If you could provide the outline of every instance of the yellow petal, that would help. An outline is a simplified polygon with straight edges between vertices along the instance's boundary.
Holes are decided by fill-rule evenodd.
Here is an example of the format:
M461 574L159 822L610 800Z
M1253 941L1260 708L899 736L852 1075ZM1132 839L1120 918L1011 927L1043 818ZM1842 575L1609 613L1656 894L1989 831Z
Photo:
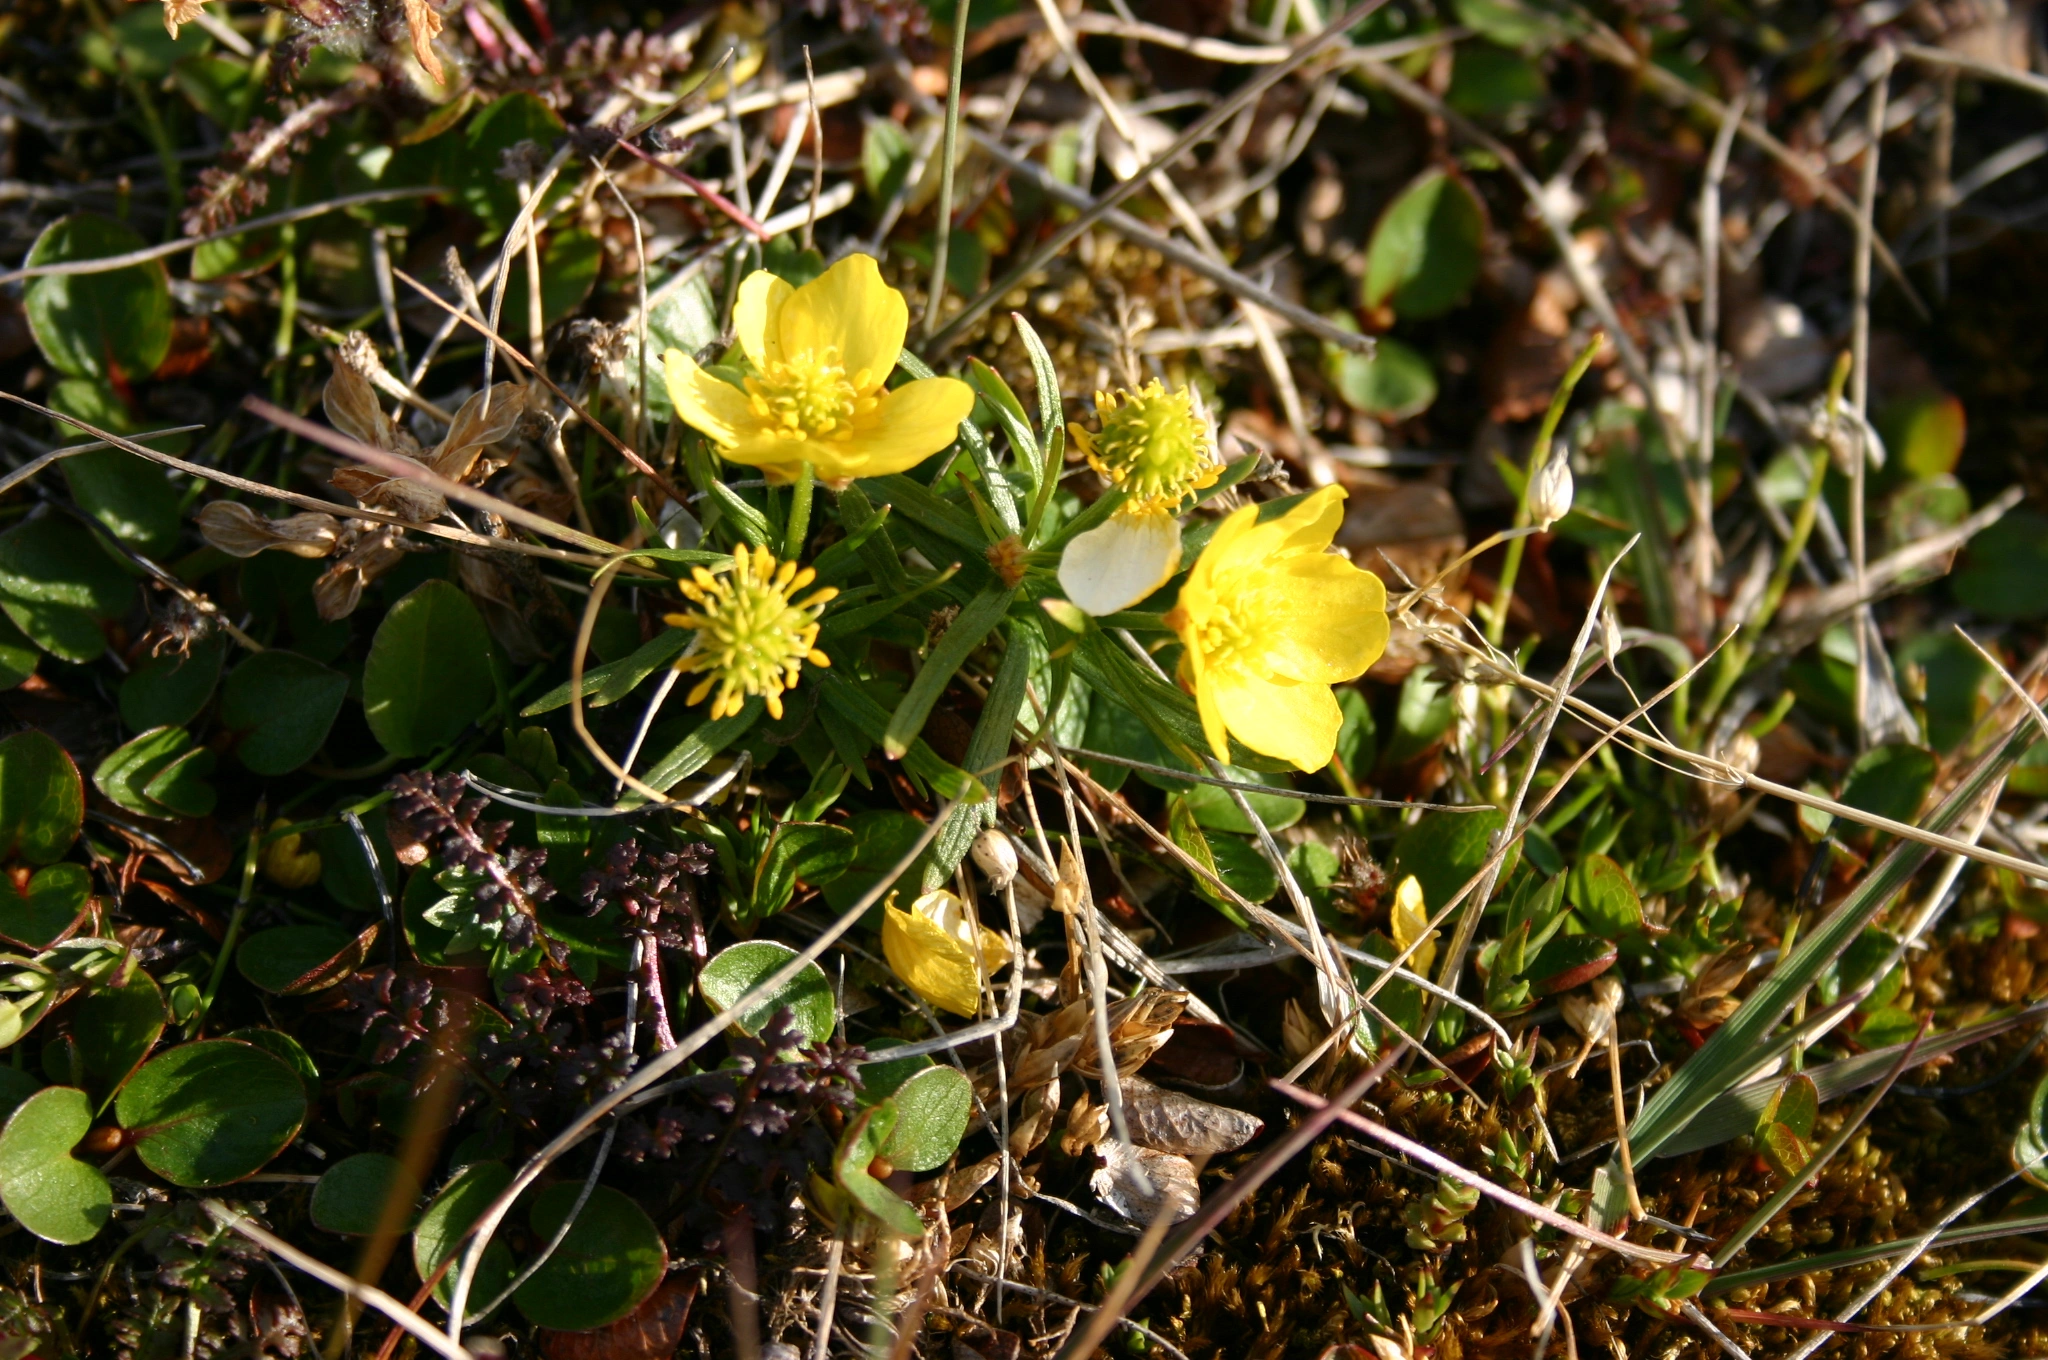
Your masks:
M964 382L946 376L914 381L884 395L873 409L860 417L850 440L830 445L850 470L843 475L870 477L905 471L949 446L958 435L960 422L966 419L974 404L974 391Z
M1321 552L1329 547L1343 520L1343 502L1347 494L1341 486L1333 485L1318 489L1275 521L1274 526L1285 532L1284 547L1288 550Z
M1205 737L1212 754L1220 761L1228 763L1230 757L1228 740L1229 730L1219 703L1216 686L1212 683L1196 683L1195 698Z
M733 319L738 340L749 360L759 369L783 359L778 320L781 309L796 290L783 279L765 270L751 273L741 284L734 306Z
M1253 751L1288 761L1306 772L1326 768L1335 751L1336 738L1342 722L1342 713L1327 684L1303 684L1220 671L1211 674L1207 688L1213 689L1218 710L1232 735Z
M680 418L721 445L734 445L757 423L744 393L704 371L690 357L675 349L670 349L663 354L664 370L670 397Z
M834 347L849 379L863 395L881 387L898 361L907 332L908 308L902 293L884 283L874 257L856 253L837 263L818 278L793 292L781 308L778 324L784 354L792 357L808 352L820 354Z
M1267 661L1277 674L1299 681L1329 684L1353 679L1370 667L1384 652L1390 631L1384 586L1376 576L1329 552L1287 559L1274 574L1276 587L1262 592L1261 637L1268 641Z
M899 909L892 904L885 908L882 936L885 956L896 976L929 1004L957 1015L971 1017L979 1011L980 975L970 948L930 919Z
M1428 930L1429 912L1419 880L1410 874L1398 885L1391 913L1391 931L1397 948L1404 952L1421 940L1406 965L1411 971L1426 975L1436 956L1438 931Z
M1181 556L1180 530L1172 514L1112 515L1106 522L1071 539L1061 557L1058 579L1069 600L1091 615L1102 616L1130 607L1154 592L1177 571Z

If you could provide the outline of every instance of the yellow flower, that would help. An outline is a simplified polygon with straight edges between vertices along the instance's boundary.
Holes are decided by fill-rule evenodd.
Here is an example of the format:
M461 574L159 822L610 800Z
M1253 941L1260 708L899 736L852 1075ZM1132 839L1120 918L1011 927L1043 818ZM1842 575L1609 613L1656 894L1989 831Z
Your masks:
M815 647L822 608L839 593L836 588L822 588L799 602L791 598L815 579L815 570L788 561L779 564L767 548L737 550L730 566L714 573L698 566L678 589L699 608L695 612L666 615L667 624L697 632L690 650L676 664L677 671L702 673L704 677L688 694L687 703L696 704L717 688L709 715L714 719L738 713L749 696L765 696L769 713L778 720L784 714L780 695L796 686L803 661L829 667L829 658Z
M1377 577L1328 550L1342 519L1343 489L1332 486L1314 492L1291 510L1267 523L1257 523L1257 507L1245 506L1223 521L1192 570L1167 621L1184 643L1179 679L1195 696L1208 743L1219 759L1227 759L1231 734L1253 751L1289 761L1303 770L1323 769L1333 756L1342 713L1329 686L1361 675L1384 651L1389 634L1384 587Z
M1214 483L1221 470L1207 420L1189 389L1166 390L1156 378L1135 392L1096 393L1101 432L1092 435L1077 424L1069 427L1073 440L1099 475L1130 498L1104 523L1073 538L1063 552L1058 577L1069 600L1091 615L1100 616L1130 607L1160 587L1180 568L1180 529L1175 517L1194 492Z
M1419 939L1420 943L1405 965L1411 971L1426 976L1436 956L1439 931L1427 930L1430 915L1418 877L1409 874L1398 885L1391 913L1391 932L1397 949L1405 951Z
M259 866L265 876L280 888L301 889L319 881L322 873L322 861L318 852L305 842L303 835L295 833L271 841L264 846L259 856ZM272 834L288 824L288 819L280 817L273 821L269 829Z
M1010 945L1004 936L979 924L971 908L960 897L943 889L917 897L907 912L897 907L893 893L886 905L882 933L883 951L895 975L929 1004L954 1014L970 1017L978 1013L982 982L1010 962Z
M897 363L907 331L908 309L902 294L883 282L873 257L852 254L800 289L763 270L742 282L733 313L738 340L753 369L743 389L716 378L678 350L667 350L663 360L670 394L681 419L710 437L727 460L761 468L770 482L794 482L807 462L828 485L904 471L950 445L975 402L972 388L957 379L938 377L914 381L890 392L882 386Z

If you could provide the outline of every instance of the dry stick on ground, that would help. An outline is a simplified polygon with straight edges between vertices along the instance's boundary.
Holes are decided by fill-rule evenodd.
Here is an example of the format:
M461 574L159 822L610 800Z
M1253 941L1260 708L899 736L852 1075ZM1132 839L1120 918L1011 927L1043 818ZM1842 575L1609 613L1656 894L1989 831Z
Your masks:
M1696 88L1644 56L1613 30L1579 6L1575 6L1576 15L1590 26L1586 44L1593 55L1627 69L1669 101L1688 105L1717 122L1727 116L1728 105ZM1805 188L1854 225L1858 214L1855 205L1807 160L1758 123L1746 118L1739 121L1740 135L1798 177ZM1876 258L1902 290L1915 313L1924 319L1931 315L1888 246L1880 239L1874 246Z
M63 261L0 271L0 286L33 278L97 274L173 257L207 244L266 229L307 220L352 207L431 195L444 191L433 187L410 187L369 191L341 196L251 219L220 230L119 254L85 260Z
M1083 55L1054 0L1036 0L1048 30L1077 79L1127 146L1136 148L1142 145L1142 138L1118 100L1107 89ZM1239 299L1239 310L1252 330L1259 353L1281 401L1290 429L1305 451L1314 446L1300 393L1268 318L1257 309ZM1220 264L1228 264L1206 224L1177 188L1164 164L1148 175L1149 183L1197 248Z
M437 524L415 522L385 512L343 505L293 492L194 463L158 451L10 393L0 392L0 398L76 427L110 445L143 458L219 484L339 518L360 519L486 549L515 552L581 566L601 567L607 559L510 539L493 538Z
M1868 464L1872 453L1868 409L1870 342L1871 258L1876 236L1874 217L1884 118L1894 57L1894 50L1887 43L1879 48L1883 55L1868 98L1868 136L1860 182L1856 224L1856 249L1852 273L1852 308L1850 404L1859 426L1852 442L1848 508L1852 580L1859 600L1865 596L1867 549L1865 496ZM1858 751L1869 746L1869 664L1874 620L1867 605L1859 605L1855 629L1856 663L1853 694Z
M67 458L113 446L105 440L95 439L85 443L52 449L33 458L28 462L0 477L0 494L4 494L48 467ZM204 425L186 425L132 435L135 440L146 440L205 429Z
M504 350L508 357L521 365L593 430L614 447L635 469L648 478L669 498L679 504L687 504L689 500L635 450L623 442L584 407L573 399L546 374L498 334L495 327L479 321L451 304L402 270L394 270L395 274L435 305L450 313L453 319L478 331L488 343Z
M1349 30L1382 6L1387 0L1365 0L1336 16L1318 32L1298 42L1287 59L1273 64L1213 107L1127 181L1120 182L1054 234L964 308L928 345L928 360L946 352L995 303L1063 253L1103 215L1142 189L1154 171L1170 166L1195 145L1206 139L1240 110L1252 104L1271 87L1333 45L1343 41Z
M1525 770L1504 813L1501 827L1492 834L1488 868L1484 869L1477 887L1466 900L1437 979L1440 986L1455 992L1481 917L1494 889L1511 837L1521 834L1517 824L1563 705L1554 702L1530 740ZM1590 643L1614 572L1640 539L1640 535L1631 537L1607 565L1594 589L1589 608L1558 681L1562 693L1576 675ZM1424 1017L1423 1030L1429 1030L1441 1008L1433 998ZM1411 944L1418 947L1425 934Z
M1372 338L1333 325L1325 318L1262 287L1234 269L1222 266L1196 249L1159 232L1134 217L1117 210L1100 211L1101 201L1053 176L1047 169L1013 152L988 135L970 128L967 135L994 159L1013 172L1027 175L1037 188L1057 200L1084 213L1096 213L1101 224L1124 239L1147 248L1220 287L1242 301L1270 312L1318 339L1356 352L1371 353Z
M349 457L391 477L415 481L438 492L443 496L492 513L531 532L611 555L620 549L603 539L566 526L469 485L436 473L424 463L362 442L342 432L300 417L257 397L249 395L243 402L243 408L281 429Z
M215 1199L205 1199L201 1206L209 1216L305 1273L334 1288L352 1300L377 1308L427 1348L449 1360L476 1360L457 1340L445 1337L420 1315L377 1287L356 1280L288 1244Z

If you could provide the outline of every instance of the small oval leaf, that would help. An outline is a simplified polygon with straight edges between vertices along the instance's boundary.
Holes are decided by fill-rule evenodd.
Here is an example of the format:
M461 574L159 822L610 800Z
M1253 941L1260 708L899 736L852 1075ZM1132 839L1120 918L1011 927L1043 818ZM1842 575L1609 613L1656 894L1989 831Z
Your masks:
M881 1155L897 1168L917 1172L930 1171L944 1164L954 1153L964 1135L973 1106L973 1083L955 1067L934 1065L916 1073L900 1084L890 1098L897 1108L897 1123L882 1147Z
M421 1189L417 1181L397 1158L381 1153L362 1153L344 1159L327 1170L316 1184L308 1210L315 1224L328 1232L365 1237L377 1232L388 1210L392 1215L392 1227L400 1232L410 1228Z
M368 957L382 926L374 923L354 938L334 927L319 925L277 927L251 935L237 952L237 966L246 979L264 991L287 996L305 995L337 985L360 967Z
M47 1087L23 1100L0 1130L0 1202L26 1229L45 1240L62 1245L80 1244L93 1238L111 1217L112 1191L100 1170L72 1156L72 1150L91 1128L91 1108L84 1092L71 1086Z
M668 1255L658 1229L632 1197L601 1184L595 1187L555 1251L514 1294L519 1311L537 1325L560 1331L584 1331L608 1325L627 1316L652 1294L667 1271ZM538 1193L527 1215L536 1240L547 1243L557 1232L583 1190L581 1183L567 1180Z
M258 1171L289 1144L308 1113L305 1088L298 1073L283 1060L249 1043L223 1039L189 1043L172 1049L147 1063L123 1089L116 1104L117 1119L135 1140L137 1153L145 1165L174 1184L198 1189L229 1183Z
M428 580L391 607L377 631L363 672L363 708L372 732L391 755L403 757L421 756L456 737L490 705L494 694L490 636L476 608L459 588L446 580Z
M735 1026L747 1034L758 1034L779 1009L790 1008L796 1030L810 1043L821 1043L830 1037L836 1025L837 1013L831 985L821 967L809 962L793 981L740 1016ZM714 1011L723 1012L735 1004L753 987L787 964L798 952L776 941L754 940L729 947L707 963L697 979L700 992Z

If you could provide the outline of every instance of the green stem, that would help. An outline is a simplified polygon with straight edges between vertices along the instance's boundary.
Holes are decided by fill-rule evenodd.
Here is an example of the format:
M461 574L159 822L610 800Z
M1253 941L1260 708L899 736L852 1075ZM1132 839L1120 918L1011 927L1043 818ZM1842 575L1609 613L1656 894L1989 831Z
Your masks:
M806 541L815 488L815 471L812 463L804 462L799 476L792 489L792 499L786 523L784 559L795 562L800 559Z
M199 1006L186 1027L186 1039L196 1038L203 1029L236 947L252 896L267 814L265 801L259 799L252 822L245 853L240 890Z
M957 0L952 36L953 44L943 132L941 178L933 256L933 273L925 315L924 333L928 338L937 328L947 283L954 197L954 176L957 153L959 115L970 0Z
M1517 505L1514 527L1521 528L1529 523L1529 493L1536 477L1553 453L1551 447L1568 401L1607 338L1597 331L1586 347L1575 359L1555 391L1531 450ZM1508 544L1487 630L1488 641L1497 648L1501 645L1514 590L1525 548L1525 540L1517 537Z

